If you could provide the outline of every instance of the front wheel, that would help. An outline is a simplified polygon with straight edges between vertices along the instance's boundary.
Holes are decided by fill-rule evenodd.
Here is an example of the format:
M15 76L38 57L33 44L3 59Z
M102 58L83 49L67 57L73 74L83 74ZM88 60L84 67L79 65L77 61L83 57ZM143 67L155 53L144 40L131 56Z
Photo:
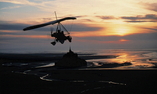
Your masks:
M68 41L71 42L72 41L72 37L71 36L67 36Z
M55 45L57 43L55 42L51 42L52 45Z

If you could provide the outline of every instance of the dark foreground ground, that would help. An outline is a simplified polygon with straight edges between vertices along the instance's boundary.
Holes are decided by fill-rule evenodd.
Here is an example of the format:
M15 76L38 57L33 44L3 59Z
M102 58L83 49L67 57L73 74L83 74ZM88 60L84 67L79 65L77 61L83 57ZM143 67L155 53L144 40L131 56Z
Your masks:
M52 78L59 79L63 80L61 81L48 81L40 80L38 76L22 74L15 73L11 73L6 67L1 67L1 71L0 86L1 84L0 90L1 94L157 94L157 71L155 70L58 70L52 71L52 76L56 76ZM124 83L123 84L111 83L104 83L100 81L111 81L120 83ZM76 80L77 78L77 82L70 82L70 80Z
M10 59L1 58L0 63L0 94L157 94L157 70L153 69L148 70L141 70L137 69L131 70L127 69L123 70L116 70L112 69L100 70L70 70L64 69L48 71L51 72L51 78L56 79L58 80L53 81L45 81L40 79L39 76L22 74L18 73L14 73L11 71L16 70L16 67L14 67L2 66L2 63L15 62L19 62L19 59L18 60L13 57ZM28 60L27 58L23 59L20 60L20 62L29 62L33 60L33 63L35 59ZM46 58L45 60L41 59L44 61L49 59ZM36 61L40 61L38 58ZM109 81L113 81L111 82L109 84ZM118 83L113 83L116 82Z

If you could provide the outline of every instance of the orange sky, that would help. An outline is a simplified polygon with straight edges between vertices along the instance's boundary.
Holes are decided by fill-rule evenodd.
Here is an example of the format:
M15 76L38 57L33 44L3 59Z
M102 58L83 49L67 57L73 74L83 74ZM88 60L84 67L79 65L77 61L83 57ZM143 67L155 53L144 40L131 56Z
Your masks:
M43 27L43 28L32 30L25 32L22 31L22 29L28 26L39 24L51 21L56 19L54 12L55 10L57 13L58 19L70 16L78 18L76 20L68 20L61 23L70 31L72 38L73 36L73 41L72 45L76 46L77 44L88 45L95 47L95 44L99 45L103 48L104 47L112 48L118 47L116 48L133 47L129 45L137 45L137 47L145 47L149 48L150 47L154 48L157 47L156 43L156 39L155 35L157 34L157 1L153 0L114 0L110 1L106 0L69 0L68 2L65 0L0 0L0 31L1 41L1 45L4 45L0 49L6 48L10 45L15 46L22 45L22 40L28 42L26 43L37 42L43 44L41 41L46 43L53 41L53 38L47 38L48 35L50 35L50 28L56 28L56 25ZM14 40L20 44L17 45L11 44ZM51 48L51 44L47 44L47 47ZM30 39L37 39L39 40L30 41ZM62 48L63 45L56 45ZM116 45L121 44L123 45ZM25 46L20 46L23 47Z

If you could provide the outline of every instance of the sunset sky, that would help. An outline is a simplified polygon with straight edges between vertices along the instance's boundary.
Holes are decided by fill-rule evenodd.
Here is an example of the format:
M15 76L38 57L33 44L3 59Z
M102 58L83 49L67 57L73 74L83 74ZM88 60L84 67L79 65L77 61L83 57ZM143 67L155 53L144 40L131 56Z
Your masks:
M157 48L157 0L0 0L0 52L50 52L67 51L70 45L73 50L79 51L83 50L112 49L151 49ZM71 44L67 41L63 44L58 43L54 46L49 43L53 41L53 39L50 35L50 28L56 28L56 25L52 25L44 27L37 29L27 31L23 31L23 28L33 25L39 24L51 21L56 19L54 14L56 10L58 18L71 17L76 17L76 20L69 20L62 23L69 31L73 39Z

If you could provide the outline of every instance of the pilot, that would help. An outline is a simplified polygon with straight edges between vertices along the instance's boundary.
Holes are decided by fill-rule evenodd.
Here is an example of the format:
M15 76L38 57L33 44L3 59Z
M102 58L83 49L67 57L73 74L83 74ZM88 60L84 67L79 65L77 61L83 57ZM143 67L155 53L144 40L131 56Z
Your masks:
M71 36L65 36L64 32L59 30L57 30L57 32L52 34L52 31L51 33L51 37L55 37L55 41L50 43L53 45L57 44L56 43L56 40L58 42L59 41L62 45L66 39L67 40L68 40L70 43L72 39Z

